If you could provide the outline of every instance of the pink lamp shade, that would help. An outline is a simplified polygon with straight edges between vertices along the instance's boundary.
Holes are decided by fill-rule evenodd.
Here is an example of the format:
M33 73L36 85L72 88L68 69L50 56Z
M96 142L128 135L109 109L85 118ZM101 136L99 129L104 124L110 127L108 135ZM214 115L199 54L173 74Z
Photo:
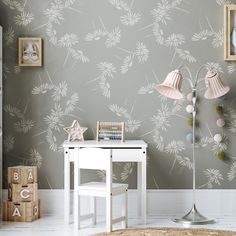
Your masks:
M224 85L220 78L218 73L213 71L208 71L206 76L205 78L208 85L208 87L204 95L205 98L210 99L218 98L224 95L229 92L230 88L229 86Z
M168 74L166 78L162 84L156 86L156 90L163 95L169 98L175 99L179 99L183 98L183 95L181 91L180 91L183 78L179 70L174 70Z

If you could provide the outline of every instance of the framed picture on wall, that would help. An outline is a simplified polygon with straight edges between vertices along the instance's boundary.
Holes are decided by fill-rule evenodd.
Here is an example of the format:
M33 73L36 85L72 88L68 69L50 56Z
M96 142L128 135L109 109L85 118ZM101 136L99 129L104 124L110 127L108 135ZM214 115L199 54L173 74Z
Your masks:
M18 39L18 65L21 66L34 66L38 67L42 66L42 38L30 37L21 37L19 38Z
M225 5L224 8L224 60L227 61L236 61L236 4L231 4L229 5Z

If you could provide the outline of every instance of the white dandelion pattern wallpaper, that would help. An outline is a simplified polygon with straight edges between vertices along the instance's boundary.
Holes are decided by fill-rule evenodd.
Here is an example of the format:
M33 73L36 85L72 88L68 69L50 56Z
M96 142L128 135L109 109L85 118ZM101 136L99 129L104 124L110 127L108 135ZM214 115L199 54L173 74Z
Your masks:
M196 157L196 188L236 188L236 150L234 146L236 135L236 103L234 94L236 83L236 62L224 62L223 57L224 32L223 27L223 4L236 3L235 0L86 0L0 0L0 22L3 27L3 56L4 102L3 106L4 118L4 179L6 188L6 171L8 166L17 165L34 165L38 166L39 187L47 189L63 188L63 141L67 139L67 135L63 128L70 126L73 120L78 120L83 127L89 127L84 134L84 139L96 139L96 121L125 121L125 139L143 139L148 145L147 185L149 189L180 189L192 187L192 145L186 138L192 128L189 120L190 116L186 109L189 102L187 98L190 88L184 80L183 86L184 99L173 100L163 97L155 90L155 86L163 81L168 73L182 65L185 80L194 79L199 67L205 68L199 73L200 79L204 77L207 69L218 71L223 81L231 87L230 93L222 99L204 100L205 82L198 82ZM19 67L17 63L18 37L41 37L43 41L43 67ZM136 187L136 165L132 163L117 163L114 167L113 181L128 182L131 189ZM82 177L104 179L104 172L98 171ZM222 118L226 121L223 128L217 127L216 120ZM214 138L214 134L221 134L222 141L218 142ZM223 112L217 113L219 106Z

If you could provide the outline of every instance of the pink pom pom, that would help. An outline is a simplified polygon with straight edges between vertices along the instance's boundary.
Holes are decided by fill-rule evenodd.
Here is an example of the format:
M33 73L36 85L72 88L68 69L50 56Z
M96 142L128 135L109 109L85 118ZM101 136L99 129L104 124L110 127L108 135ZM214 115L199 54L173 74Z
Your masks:
M187 100L190 102L192 102L192 93L188 93L190 94L187 94Z
M224 119L220 118L218 119L217 119L216 123L218 127L224 127L225 126L225 122Z

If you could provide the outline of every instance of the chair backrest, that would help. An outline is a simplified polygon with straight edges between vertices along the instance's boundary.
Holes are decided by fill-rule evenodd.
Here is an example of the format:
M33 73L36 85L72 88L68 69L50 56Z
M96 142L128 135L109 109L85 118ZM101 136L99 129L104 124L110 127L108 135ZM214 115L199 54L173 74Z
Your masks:
M112 161L111 151L110 149L94 148L83 148L79 150L79 161L78 165L79 169L87 169L104 170L108 171L111 169Z
M111 192L112 184L112 174L113 176L112 167L112 158L111 151L110 149L94 148L83 148L79 150L79 155L78 168L81 169L88 169L101 170L105 170L106 172L106 191L108 196L110 196Z

